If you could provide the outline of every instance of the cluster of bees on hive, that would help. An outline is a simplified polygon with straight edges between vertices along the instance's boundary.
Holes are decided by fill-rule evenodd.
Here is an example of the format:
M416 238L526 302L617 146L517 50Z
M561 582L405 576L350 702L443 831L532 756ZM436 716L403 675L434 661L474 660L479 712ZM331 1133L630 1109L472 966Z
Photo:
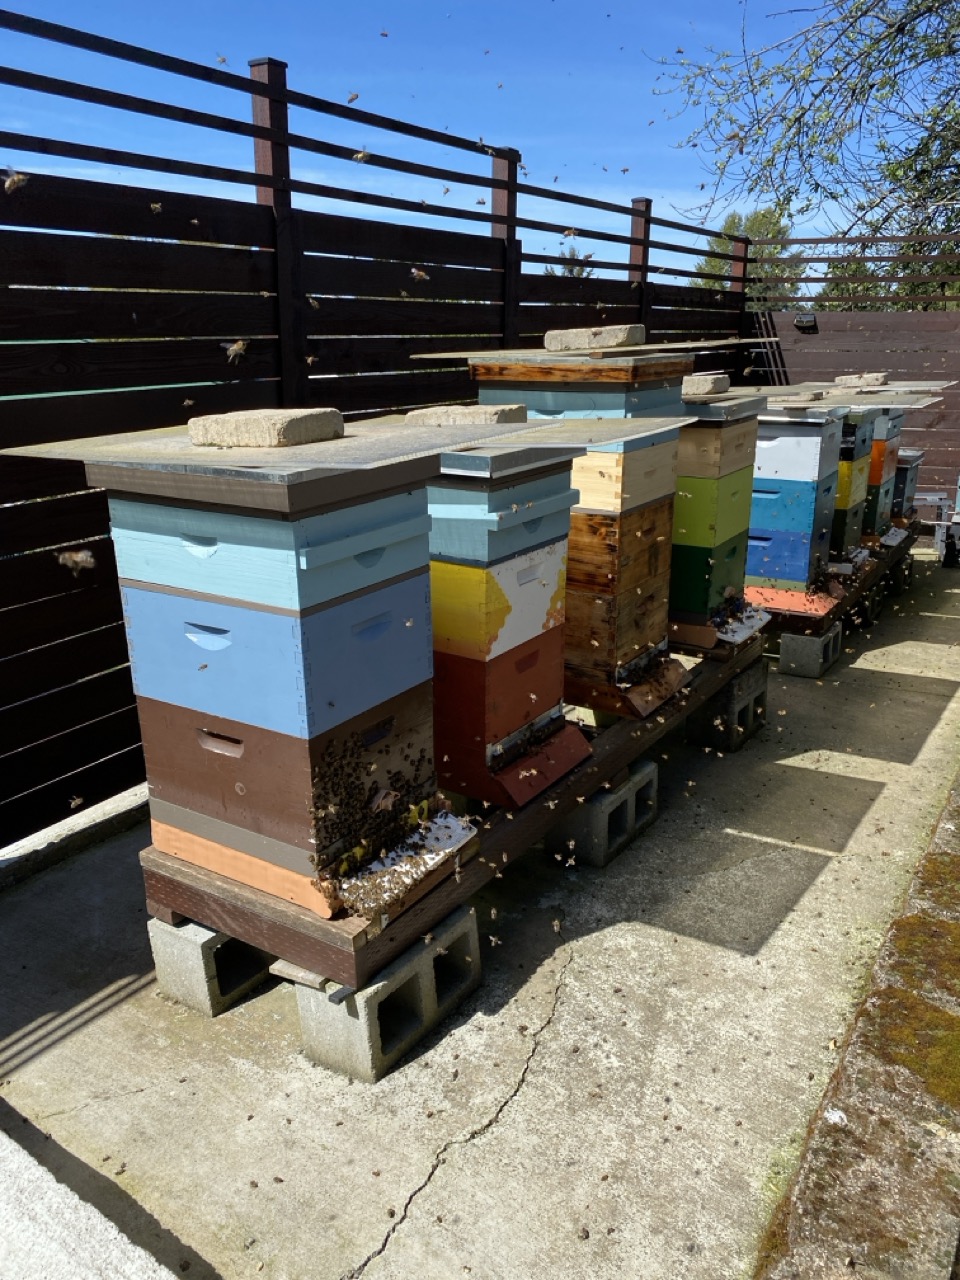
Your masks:
M429 804L424 798L430 795L435 785L432 758L425 746L416 751L414 742L409 742L397 753L406 768L394 767L382 772L376 756L383 757L392 753L389 738L373 755L358 731L343 739L329 742L315 771L312 808L316 846L313 865L326 876L343 877L358 870L363 865L413 840L412 852L420 825L429 818Z

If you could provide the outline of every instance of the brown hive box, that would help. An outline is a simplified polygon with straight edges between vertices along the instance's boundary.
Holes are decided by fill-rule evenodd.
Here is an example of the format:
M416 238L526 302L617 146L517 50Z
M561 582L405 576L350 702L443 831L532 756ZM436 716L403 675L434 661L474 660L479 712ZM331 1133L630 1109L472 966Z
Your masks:
M568 590L566 600L566 629L565 662L568 675L609 684L617 683L619 669L626 668L643 657L668 635L669 571L642 585L642 590L630 589L615 596Z
M572 512L567 571L567 588L611 596L634 589L670 570L674 498L672 494L621 515L576 511Z
M368 711L327 733L305 740L142 697L138 705L152 806L170 825L191 827L194 834L233 845L238 851L295 871L312 874L311 856L322 866L331 860L323 851L355 825L364 826L371 798L381 789L414 789L417 800L433 786L432 687L428 681ZM332 805L341 811L335 815L324 812Z

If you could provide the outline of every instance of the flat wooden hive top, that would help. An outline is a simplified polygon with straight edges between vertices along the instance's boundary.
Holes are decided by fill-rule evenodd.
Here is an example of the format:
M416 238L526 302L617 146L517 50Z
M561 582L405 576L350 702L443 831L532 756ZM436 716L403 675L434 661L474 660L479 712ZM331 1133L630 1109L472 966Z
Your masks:
M699 423L706 425L732 424L757 416L767 409L767 396L751 392L746 395L742 389L734 388L728 392L700 397L685 397L682 403L684 411L695 414Z
M566 418L553 421L533 420L510 436L510 445L527 447L578 446L581 450L620 453L678 440L680 427L697 423L697 416L651 416L631 418L598 418L586 419Z
M430 427L408 426L401 416L349 423L342 438L306 445L270 449L198 447L191 443L186 426L25 446L5 451L13 455L83 461L91 484L117 492L131 492L204 503L248 507L288 515L357 500L409 484L418 484L440 473L441 453L486 443L499 443L523 424L509 423Z

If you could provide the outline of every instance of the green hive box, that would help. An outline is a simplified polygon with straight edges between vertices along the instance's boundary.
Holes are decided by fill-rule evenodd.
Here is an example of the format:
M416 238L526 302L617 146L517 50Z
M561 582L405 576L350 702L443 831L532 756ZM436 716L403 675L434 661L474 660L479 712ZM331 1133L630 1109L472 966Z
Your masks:
M748 531L743 531L716 547L674 545L672 553L669 605L671 618L681 622L702 622L712 616L728 599L740 597L743 592L748 539Z
M830 550L831 557L842 560L853 550L859 548L866 502L861 502L850 508L838 508L835 513L832 526Z
M753 467L749 466L719 478L678 476L674 514L673 545L709 548L718 547L749 529L753 481Z

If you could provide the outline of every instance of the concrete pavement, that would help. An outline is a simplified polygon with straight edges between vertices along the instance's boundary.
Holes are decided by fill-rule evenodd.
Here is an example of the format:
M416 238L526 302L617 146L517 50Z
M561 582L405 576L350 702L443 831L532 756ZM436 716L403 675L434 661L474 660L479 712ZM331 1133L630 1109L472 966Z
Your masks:
M0 895L0 953L7 980L0 991L0 1098L35 1127L33 1144L53 1173L68 1166L76 1189L172 1271L188 1263L190 1276L262 1277L279 1280L506 1278L639 1277L643 1280L739 1280L749 1276L766 1220L792 1170L887 925L896 912L960 762L960 576L920 563L913 596L888 609L870 635L848 639L841 664L819 682L771 677L769 728L740 753L722 757L669 741L660 745L661 815L656 825L605 870L568 869L534 852L477 899L484 955L484 984L456 1015L388 1078L374 1086L347 1083L299 1055L294 992L277 984L210 1023L159 996L152 981L136 855L147 830L125 833Z

